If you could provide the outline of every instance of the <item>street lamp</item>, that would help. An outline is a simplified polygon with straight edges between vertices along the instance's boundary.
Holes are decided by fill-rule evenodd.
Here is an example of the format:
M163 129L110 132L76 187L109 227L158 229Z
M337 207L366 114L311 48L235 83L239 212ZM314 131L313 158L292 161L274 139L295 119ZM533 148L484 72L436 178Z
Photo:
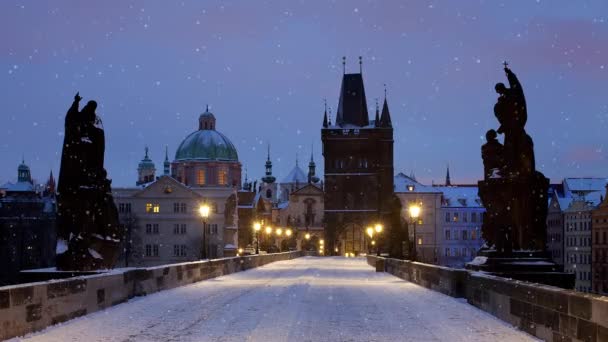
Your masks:
M310 240L311 237L309 233L306 233L305 235L305 239L308 240Z
M272 232L272 227L268 226L265 228L266 235L267 234L271 234Z
M277 228L276 230L276 234L279 236L281 236L283 232L284 231L280 228Z
M202 242L201 255L201 259L206 259L207 257L206 244L206 222L209 216L210 211L210 207L206 204L202 204L199 208L199 213L203 220L203 227Z
M286 229L285 233L287 237L291 237L292 233L292 230L290 229Z
M261 229L261 223L257 222L255 222L253 226L253 227L255 234L256 247L255 252L256 255L259 254L259 232Z
M416 262L417 256L417 250L416 229L416 224L419 217L420 216L421 208L420 206L416 204L412 204L409 208L410 220L413 225L413 230L414 244L412 260Z
M367 235L369 236L370 240L373 239L374 232L375 232L374 228L371 227L367 227L366 230ZM371 254L371 244L372 243L368 244L368 254Z
M380 223L376 224L374 228L375 232L379 234L383 231L383 227ZM378 244L377 249L377 256L380 256L380 244ZM377 238L380 239L380 237Z

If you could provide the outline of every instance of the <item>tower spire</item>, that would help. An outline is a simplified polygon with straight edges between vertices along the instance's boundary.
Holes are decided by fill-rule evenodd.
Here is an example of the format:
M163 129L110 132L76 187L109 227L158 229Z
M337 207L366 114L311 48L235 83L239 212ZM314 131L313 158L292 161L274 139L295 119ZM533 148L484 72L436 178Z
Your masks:
M376 107L375 120L374 125L375 123L375 127L378 127L380 123L380 116L379 111L378 98L376 98L375 101Z
M387 93L386 84L384 84L384 94L385 96L381 115L380 120L380 127L390 128L392 127L392 123L388 106L387 99Z
M268 184L270 184L274 183L276 179L272 174L272 163L270 159L270 144L268 144L267 160L265 164L265 175L262 179L262 181Z
M316 177L316 164L315 164L313 155L314 153L314 144L311 143L311 154L310 161L308 167L308 184L320 182L319 181L319 177Z
M343 74L346 74L346 58L344 55L342 58L343 70Z
M360 74L362 74L362 56L359 56L359 62L360 70Z
M449 168L449 164L447 164L446 178L445 183L446 186L451 186L451 182Z
M323 127L326 128L328 127L328 123L327 108L327 102L325 98L324 100L324 114L323 123Z
M166 144L165 149L165 159L163 165L163 175L168 176L170 175L170 162L168 156L168 147Z

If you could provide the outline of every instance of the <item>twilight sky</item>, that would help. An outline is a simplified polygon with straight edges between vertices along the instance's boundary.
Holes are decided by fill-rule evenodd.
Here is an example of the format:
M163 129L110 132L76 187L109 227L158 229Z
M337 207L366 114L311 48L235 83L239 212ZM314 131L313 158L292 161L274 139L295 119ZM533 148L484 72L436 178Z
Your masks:
M511 1L185 1L176 5L165 1L22 1L4 0L0 2L0 157L0 183L14 180L22 154L36 179L45 180L50 169L58 174L65 113L77 90L86 100L95 99L106 130L106 168L115 186L135 185L137 165L147 144L159 171L168 145L171 159L181 139L197 128L197 118L208 103L217 120L217 128L232 140L251 178L262 176L267 143L271 144L275 175L281 180L295 164L296 153L305 169L313 143L319 175L322 171L320 132L324 97L333 109L337 106L342 70L341 57L347 56L347 71L358 71L357 56L361 55L368 103L373 108L375 98L383 98L383 86L386 82L395 135L395 172L414 173L420 182L443 182L448 162L453 182L476 182L483 174L480 149L486 129L498 127L491 108L497 99L492 85L506 80L500 64L506 58L524 86L529 112L527 131L534 138L537 167L555 182L566 176L608 177L607 143L608 113L608 1L525 0Z

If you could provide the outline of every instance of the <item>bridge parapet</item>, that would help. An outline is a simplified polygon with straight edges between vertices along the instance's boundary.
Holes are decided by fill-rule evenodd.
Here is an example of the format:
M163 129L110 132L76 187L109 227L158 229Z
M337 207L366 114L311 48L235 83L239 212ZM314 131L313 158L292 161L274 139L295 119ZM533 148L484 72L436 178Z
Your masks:
M567 290L556 287L503 278L482 273L460 269L456 269L404 260L367 256L367 263L376 269L379 260L384 260L384 271L427 288L458 298L465 298L468 303L545 341L569 341L573 340L594 341L608 341L608 297Z
M199 261L145 268L114 270L102 274L0 287L0 341L43 329L49 326L113 306L127 301L136 296L142 296L160 291L190 284L207 279L213 278L265 265L272 262L292 259L303 256L303 251L226 258L207 261Z

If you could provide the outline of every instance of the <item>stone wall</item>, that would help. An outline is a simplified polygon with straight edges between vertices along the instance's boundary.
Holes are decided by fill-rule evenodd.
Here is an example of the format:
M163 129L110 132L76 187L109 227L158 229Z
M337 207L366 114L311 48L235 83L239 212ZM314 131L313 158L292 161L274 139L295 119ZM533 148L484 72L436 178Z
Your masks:
M154 267L111 271L107 273L67 279L0 287L0 340L9 338L40 330L51 325L59 323L124 302L136 296L141 296L184 285L261 266L272 262L292 259L302 256L302 252L281 253L227 258L208 261L200 261Z
M381 258L368 255L367 260L371 266L376 267L377 262L384 263L385 271L401 278L454 297L466 298L467 302L545 341L608 341L608 298L559 288L492 276L486 274L459 269L453 269L403 260Z

